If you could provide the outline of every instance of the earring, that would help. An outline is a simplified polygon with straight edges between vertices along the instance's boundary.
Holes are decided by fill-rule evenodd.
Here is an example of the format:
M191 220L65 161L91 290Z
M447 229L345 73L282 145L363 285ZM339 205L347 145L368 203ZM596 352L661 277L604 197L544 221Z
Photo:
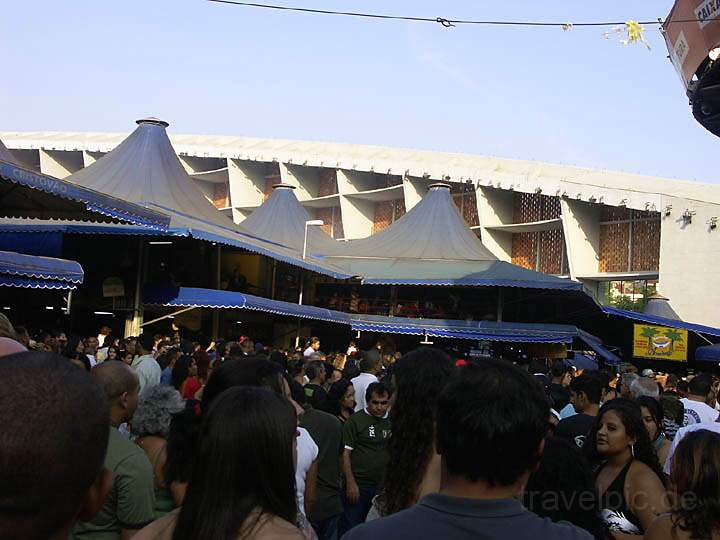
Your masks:
M635 458L634 449L634 444L632 444L630 445L631 451L631 455L633 459Z

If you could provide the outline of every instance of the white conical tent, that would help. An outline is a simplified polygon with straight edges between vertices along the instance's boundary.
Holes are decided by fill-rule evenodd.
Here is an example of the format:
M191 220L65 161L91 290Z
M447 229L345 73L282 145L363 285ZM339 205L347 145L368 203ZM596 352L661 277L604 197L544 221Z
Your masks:
M0 160L3 161L12 163L19 164L15 157L13 155L7 148L0 139Z
M162 207L224 227L233 227L232 220L220 213L204 196L201 190L193 182L181 164L166 133L167 122L153 118L137 120L138 127L124 141L110 152L90 165L69 176L65 180L132 202Z
M646 305L643 311L644 314L649 315L667 318L668 319L680 320L680 318L671 305L668 298L656 293L654 296L649 297Z
M153 118L137 120L138 127L120 145L87 167L69 176L64 180L166 213L171 217L170 227L175 233L188 234L197 238L232 245L260 253L285 262L337 277L350 277L342 272L310 257L302 261L298 250L254 235L222 214L208 201L183 168L166 133L167 122Z
M280 243L301 251L303 246L306 222L312 219L308 212L299 202L296 197L293 186L286 184L278 184L273 187L273 191L270 197L241 223L242 227L253 234L265 239ZM312 254L332 252L337 241L333 239L318 227L312 226L307 229L307 252Z
M433 184L426 195L416 206L386 229L365 239L353 240L343 244L339 243L335 250L336 254L364 257L388 257L413 259L468 261L496 261L497 259L482 243L464 222L451 198L449 186L445 184Z
M452 200L447 184L433 184L421 202L406 214L382 232L364 239L336 243L327 254L329 261L353 274L363 276L363 283L378 284L499 286L573 290L583 290L582 284L520 267L497 259L468 228Z

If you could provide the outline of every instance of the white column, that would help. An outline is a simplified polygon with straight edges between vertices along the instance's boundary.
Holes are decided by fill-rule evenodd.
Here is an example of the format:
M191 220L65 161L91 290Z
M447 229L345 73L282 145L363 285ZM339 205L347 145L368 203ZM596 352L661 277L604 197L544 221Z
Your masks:
M338 169L337 174L338 189L340 196L340 205L342 216L344 233L345 239L354 239L366 237L372 235L375 205L374 202L347 197L346 194L358 192L357 186L353 185L352 172Z
M512 261L512 234L507 232L493 231L486 228L492 226L513 224L513 200L514 192L484 187L479 187L476 192L476 197L478 208L478 215L481 232L482 242L495 256L504 261Z

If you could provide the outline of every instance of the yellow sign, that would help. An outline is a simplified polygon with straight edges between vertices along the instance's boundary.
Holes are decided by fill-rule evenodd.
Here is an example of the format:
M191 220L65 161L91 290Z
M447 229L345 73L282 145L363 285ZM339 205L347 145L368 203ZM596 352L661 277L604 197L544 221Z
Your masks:
M688 334L687 330L657 326L638 324L634 324L634 338L633 357L656 359L679 361L687 361L687 352Z

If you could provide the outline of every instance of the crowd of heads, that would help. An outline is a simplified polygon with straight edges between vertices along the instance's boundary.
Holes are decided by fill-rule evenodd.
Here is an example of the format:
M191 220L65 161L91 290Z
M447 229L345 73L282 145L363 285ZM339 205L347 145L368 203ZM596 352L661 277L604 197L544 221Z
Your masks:
M717 407L718 380L710 374L660 379L628 370L618 375L608 370L578 372L565 361L519 366L502 359L480 359L457 363L440 349L422 348L401 355L378 344L325 354L317 337L295 350L276 350L249 339L214 343L200 336L192 341L147 333L127 339L115 338L108 327L85 339L55 331L33 335L0 320L0 376L9 390L0 394L2 433L0 437L0 535L4 538L65 538L80 523L91 523L114 488L112 472L106 467L109 429L116 429L151 457L150 443L161 440L161 462L152 461L150 482L155 490L166 489L176 510L148 526L169 528L172 539L254 537L262 531L294 531L311 539L313 526L323 540L325 529L304 519L297 492L298 426L304 415L323 414L344 437L362 414L369 426L388 427L383 471L370 502L380 520L409 510L428 492L474 493L481 498L518 499L539 518L574 524L596 538L608 539L619 530L606 516L609 487L602 480L614 468L633 478L652 479L654 516L670 511L669 530L698 538L713 538L720 530L720 431L700 422L689 430L688 410ZM628 497L626 514L639 514L635 523L641 531L664 526L634 507ZM139 366L147 357L157 364L161 379L150 384ZM345 466L341 454L321 451L324 460L334 459L337 471ZM570 425L586 430L581 438L562 436ZM336 497L348 503L343 483Z

